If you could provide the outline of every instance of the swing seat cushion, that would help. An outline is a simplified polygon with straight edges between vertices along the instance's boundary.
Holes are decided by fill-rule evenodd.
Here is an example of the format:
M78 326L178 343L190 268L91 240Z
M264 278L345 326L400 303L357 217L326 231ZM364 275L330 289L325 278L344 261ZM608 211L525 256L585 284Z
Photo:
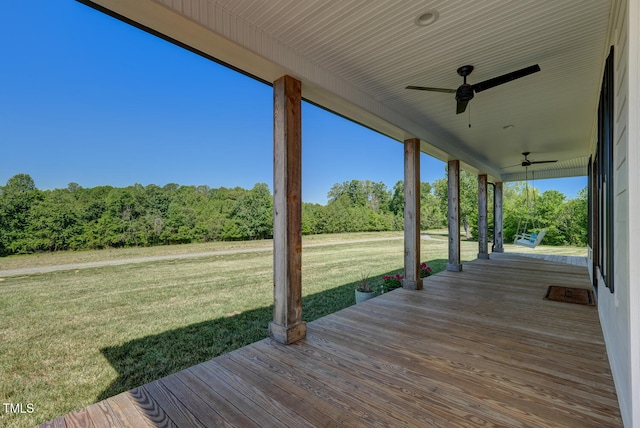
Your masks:
M533 248L534 246L535 241L533 241L526 239L520 238L514 242L515 244L529 247Z
M526 246L531 248L535 248L541 242L544 237L546 233L546 229L542 229L538 234L534 233L530 234L525 233L516 236L514 240L514 244L519 245Z

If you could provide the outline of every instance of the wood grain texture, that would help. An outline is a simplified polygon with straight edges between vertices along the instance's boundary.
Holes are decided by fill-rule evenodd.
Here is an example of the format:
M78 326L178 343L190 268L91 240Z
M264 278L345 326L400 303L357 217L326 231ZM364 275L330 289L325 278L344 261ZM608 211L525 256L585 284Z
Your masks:
M427 278L422 291L399 289L309 323L307 338L289 346L268 338L92 406L83 411L96 426L140 426L140 414L145 421L163 420L180 427L225 426L276 426L295 427L336 426L434 426L438 427L515 426L545 426L620 427L622 423L596 307L555 302L544 299L548 285L556 284L589 289L590 283L586 267L503 253L496 259L476 261L466 264L463 272L442 272Z
M78 427L89 428L93 428L94 425L90 417L86 408L67 414L65 417L66 428L74 428Z
M487 199L488 195L487 182L487 174L482 174L478 176L478 243L479 249L478 254L478 258L482 258L486 259L489 258L488 247L488 214Z
M504 234L503 223L504 219L503 196L503 182L496 182L494 190L495 205L494 220L494 246L491 252L504 253Z
M462 267L460 257L460 168L460 160L452 160L448 162L448 214L448 262L445 268L449 271L461 271Z
M421 289L423 285L419 275L420 255L420 161L420 140L416 138L410 139L404 141L404 274L403 287L409 289Z
M129 424L133 424L136 426L141 428L154 426L150 420L144 416L144 414L140 412L134 402L131 401L129 392L125 392L112 397L107 400L110 406L116 415L121 426L125 426Z
M139 387L141 388L136 388L128 392L129 397L132 402L136 406L138 410L149 422L150 426L161 428L173 428L177 426L168 416L160 405L155 401L154 401L145 388Z
M117 414L113 410L109 404L108 400L104 400L87 407L88 414L96 428L113 428L127 426L121 424Z
M301 275L302 245L301 222L302 217L301 172L302 165L301 132L301 82L289 76L284 76L274 82L274 212L274 318L269 327L270 336L283 343L291 343L301 339L306 333L306 325L302 321L302 304Z
M44 423L38 426L41 428L66 428L67 426L66 421L66 417L62 416L52 420Z

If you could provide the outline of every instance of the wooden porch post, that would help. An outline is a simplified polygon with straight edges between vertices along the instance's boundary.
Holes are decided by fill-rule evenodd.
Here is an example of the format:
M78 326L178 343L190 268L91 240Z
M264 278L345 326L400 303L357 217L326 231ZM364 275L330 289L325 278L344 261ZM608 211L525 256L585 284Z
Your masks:
M462 266L460 260L460 188L459 184L460 176L460 165L459 160L452 160L448 162L448 224L449 246L449 255L448 262L446 266L446 270L451 271L462 271Z
M306 337L306 323L302 322L301 257L301 215L302 211L301 186L301 82L289 76L284 76L274 82L274 248L274 320L269 325L269 334L275 340L285 344L289 344Z
M405 276L403 282L403 288L415 290L422 290L422 282L419 276L420 252L420 140L415 138L404 141L404 246L404 260Z
M496 182L494 190L495 205L494 212L494 237L495 243L492 249L492 252L503 253L504 251L503 242L504 244L503 229L503 182Z
M487 174L482 174L478 176L478 243L479 247L478 258L485 259L489 259L488 246L488 233L487 198Z

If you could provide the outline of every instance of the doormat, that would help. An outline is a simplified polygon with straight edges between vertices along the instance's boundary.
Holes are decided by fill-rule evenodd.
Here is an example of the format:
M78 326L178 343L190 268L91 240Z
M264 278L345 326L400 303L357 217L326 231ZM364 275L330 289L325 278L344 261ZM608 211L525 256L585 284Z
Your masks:
M549 286L546 294L544 298L548 300L579 304L593 306L595 306L595 299L592 290L580 288L574 288L559 286Z

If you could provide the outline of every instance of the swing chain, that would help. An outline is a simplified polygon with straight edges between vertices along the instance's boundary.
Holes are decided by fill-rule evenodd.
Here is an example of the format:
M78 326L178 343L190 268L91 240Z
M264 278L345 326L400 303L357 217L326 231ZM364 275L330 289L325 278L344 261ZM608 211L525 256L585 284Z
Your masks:
M520 218L518 222L518 226L516 236L520 236L522 234L527 233L528 229L529 222L531 219L532 227L534 229L539 226L539 221L536 226L536 219L538 215L537 206L534 183L534 171L532 171L532 182L533 204L531 203L531 199L529 195L528 176L528 167L525 167L525 190L527 205L527 214L525 220L524 226L521 230L522 218Z

